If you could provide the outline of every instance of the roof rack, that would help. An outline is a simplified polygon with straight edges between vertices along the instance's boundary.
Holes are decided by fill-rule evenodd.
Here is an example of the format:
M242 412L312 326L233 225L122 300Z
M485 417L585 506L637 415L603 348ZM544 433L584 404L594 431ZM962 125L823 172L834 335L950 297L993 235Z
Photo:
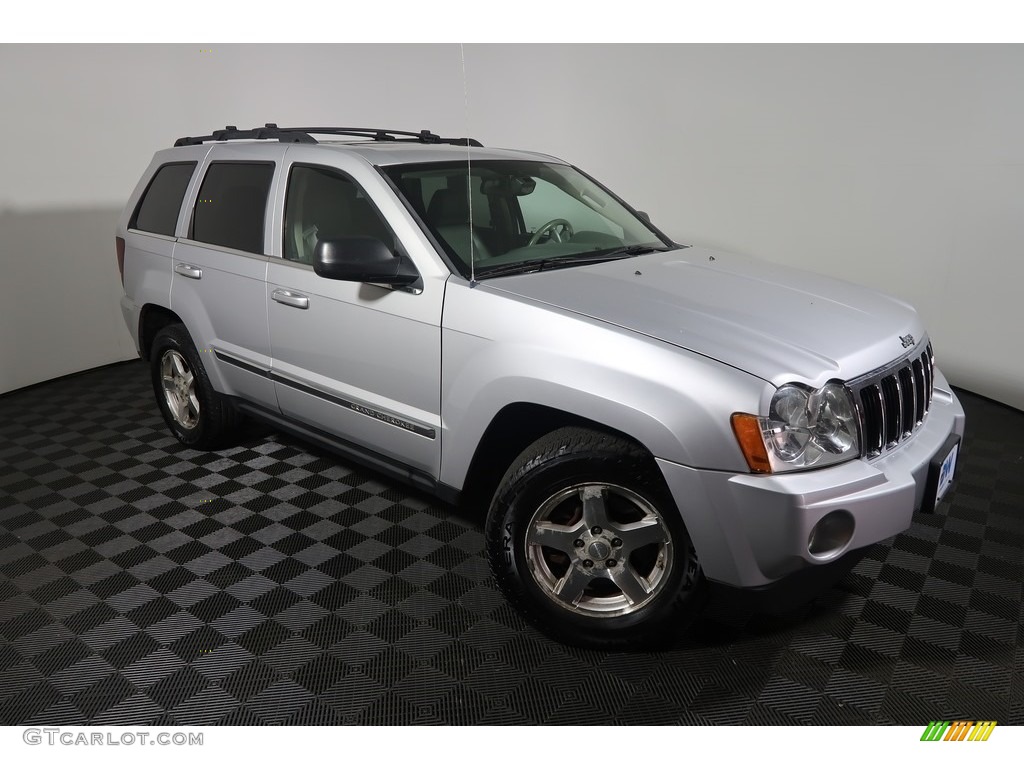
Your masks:
M319 142L311 134L350 136L380 141L399 141L479 147L484 146L478 141L471 138L445 138L426 130L415 132L385 129L337 127L313 127L281 128L271 122L260 128L239 129L235 126L229 126L205 136L179 138L174 142L174 147L197 145L205 143L241 139L275 139L283 143L300 143L315 144Z

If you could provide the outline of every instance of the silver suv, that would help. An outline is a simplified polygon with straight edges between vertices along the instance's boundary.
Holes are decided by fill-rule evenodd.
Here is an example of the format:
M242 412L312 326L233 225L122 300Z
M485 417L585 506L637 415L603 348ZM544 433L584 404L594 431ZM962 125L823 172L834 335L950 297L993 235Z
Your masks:
M752 589L825 565L906 529L915 510L932 511L953 480L965 418L956 397L937 368L925 329L911 306L869 289L730 254L676 244L638 212L581 170L547 155L482 147L476 140L380 129L283 128L268 126L185 138L156 154L124 209L115 241L124 289L122 311L142 357L149 359L157 402L171 431L184 444L201 450L223 445L244 415L254 416L455 504L486 514L486 549L495 577L509 600L541 629L567 642L606 648L655 642L696 615L712 582Z

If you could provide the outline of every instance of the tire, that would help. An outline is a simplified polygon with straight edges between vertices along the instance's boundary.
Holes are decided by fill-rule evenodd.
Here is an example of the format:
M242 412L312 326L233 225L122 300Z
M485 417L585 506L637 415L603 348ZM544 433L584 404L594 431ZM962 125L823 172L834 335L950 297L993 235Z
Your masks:
M706 600L707 586L689 535L656 465L648 454L633 443L589 429L561 428L533 443L510 465L493 498L486 523L486 548L492 572L509 602L542 632L569 644L598 649L650 648L666 646L695 619Z
M211 450L226 445L236 431L241 419L228 399L214 390L198 353L184 325L173 324L165 327L156 334L151 350L150 361L151 377L158 406L171 432L183 444L196 450Z

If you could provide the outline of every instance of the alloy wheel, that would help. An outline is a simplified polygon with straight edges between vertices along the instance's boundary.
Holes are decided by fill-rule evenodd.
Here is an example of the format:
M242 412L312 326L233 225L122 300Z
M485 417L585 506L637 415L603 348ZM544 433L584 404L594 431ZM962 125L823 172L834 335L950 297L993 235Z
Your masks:
M186 429L194 429L199 423L200 407L196 389L195 377L187 361L177 350L167 349L161 359L161 380L165 401L172 416L177 424Z
M524 541L528 566L535 582L546 596L564 608L580 615L606 617L631 614L654 600L665 584L673 563L672 537L661 514L651 503L635 492L618 485L598 483L572 485L553 494L541 504L530 520Z

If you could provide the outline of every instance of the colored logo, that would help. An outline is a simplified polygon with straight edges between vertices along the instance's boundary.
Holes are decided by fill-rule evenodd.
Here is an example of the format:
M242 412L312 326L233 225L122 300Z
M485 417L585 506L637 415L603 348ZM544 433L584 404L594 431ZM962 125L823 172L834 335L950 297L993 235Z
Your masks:
M994 721L931 721L921 736L921 741L987 741L998 722Z

